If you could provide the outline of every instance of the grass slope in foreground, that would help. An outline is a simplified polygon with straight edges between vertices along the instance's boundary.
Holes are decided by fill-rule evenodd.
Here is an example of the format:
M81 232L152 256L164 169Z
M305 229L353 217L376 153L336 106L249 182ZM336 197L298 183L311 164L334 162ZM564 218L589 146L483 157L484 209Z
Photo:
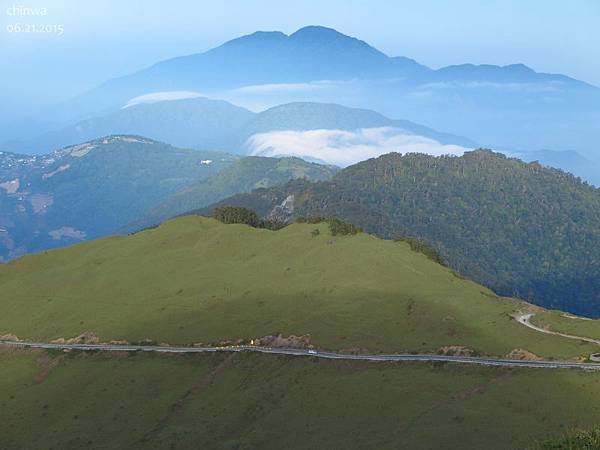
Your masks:
M532 446L530 450L595 450L600 448L600 428L596 428L591 430L577 430L571 431L558 438L541 441Z
M28 449L277 449L336 448L359 449L524 449L539 439L560 435L564 430L593 427L600 413L598 373L563 370L524 370L442 364L400 364L336 361L251 354L162 355L93 353L0 349L0 450ZM42 254L30 255L0 267L1 307L0 334L12 332L23 338L44 340L93 331L102 339L150 339L181 343L255 337L279 331L286 335L310 333L313 345L335 349L361 348L371 351L435 351L443 345L465 345L483 353L504 354L519 346L543 356L564 358L592 352L592 347L530 330L510 319L510 314L529 305L514 299L500 298L475 283L456 277L450 270L413 251L405 242L384 241L368 235L331 236L325 224L293 224L276 232L197 217L184 217L132 236L108 238Z
M575 427L591 427L598 418L600 390L597 374L578 371L514 370L454 365L359 363L245 354L178 356L83 354L0 350L0 450L74 449L315 449L419 449L502 450L527 448L533 442Z
M73 337L85 332L95 332L101 341L118 340L137 341L147 339L174 344L215 343L224 340L251 339L279 333L285 335L310 335L311 343L318 348L378 352L437 352L444 346L465 346L480 354L505 355L520 347L542 357L579 358L595 351L594 346L553 336L541 335L518 324L510 315L531 306L518 300L498 297L482 286L458 277L450 270L411 250L407 243L382 240L369 235L331 236L326 224L293 224L275 232L241 225L225 225L212 219L197 217L183 217L131 236L108 238L46 253L27 256L0 267L1 314L0 334L13 333L21 338L41 341Z

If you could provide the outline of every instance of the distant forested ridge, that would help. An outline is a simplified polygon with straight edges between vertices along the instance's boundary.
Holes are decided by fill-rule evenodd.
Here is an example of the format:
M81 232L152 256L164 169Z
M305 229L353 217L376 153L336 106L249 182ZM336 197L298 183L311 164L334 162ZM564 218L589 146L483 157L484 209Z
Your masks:
M284 184L291 179L304 179L314 181L329 180L338 169L337 167L324 165L308 162L296 157L282 158L273 158L249 156L239 159L213 176L202 179L185 187L170 196L122 229L122 231L130 232L153 226L190 210L204 207L210 204L238 193L246 193L260 187L268 187Z
M351 166L341 171L330 181L312 183L298 179L280 187L257 190L249 194L237 195L219 203L250 208L265 216L286 214L289 219L299 216L336 216L352 223L368 232L387 238L410 237L422 240L432 246L451 267L503 295L514 295L545 306L600 317L600 191L567 173L535 163L527 163L487 150L477 150L460 157L448 156L434 157L422 154L389 154Z

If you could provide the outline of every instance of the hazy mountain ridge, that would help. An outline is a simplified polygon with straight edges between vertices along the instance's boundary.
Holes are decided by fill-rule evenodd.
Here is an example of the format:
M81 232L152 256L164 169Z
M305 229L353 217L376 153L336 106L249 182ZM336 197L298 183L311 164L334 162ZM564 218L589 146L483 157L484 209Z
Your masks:
M134 134L148 137L182 147L191 147L205 150L212 149L235 151L239 146L239 141L234 131L244 126L255 115L250 111L224 101L201 98L186 99L138 104L120 109L109 114L88 119L68 126L63 129L46 133L32 140L8 142L3 147L24 152L36 154L43 153L52 149L87 141L114 134Z
M390 57L362 41L329 28L317 26L306 26L288 36L280 32L257 32L234 39L206 52L168 59L131 75L109 81L100 87L98 91L128 92L127 86L135 80L137 86L127 95L131 97L158 90L168 90L164 87L193 90L197 89L231 88L259 84L305 82L321 80L343 80L376 78L385 79L402 77L410 83L424 83L438 81L472 80L485 81L487 76L492 75L491 81L512 82L533 81L557 81L582 83L564 75L540 74L521 64L502 66L463 64L434 70L406 57ZM118 102L122 103L127 99L117 95ZM95 90L85 95L95 96ZM272 69L276 63L277 70Z
M280 105L268 109L253 117L246 125L243 130L244 141L255 134L273 131L282 131L286 130L303 131L318 129L331 129L351 131L364 128L391 127L406 131L406 133L434 139L443 144L454 144L469 147L477 146L474 142L467 138L435 130L428 127L405 120L391 119L375 111L359 108L352 108L333 103L293 102L288 104Z
M350 131L381 127L397 128L397 133L424 137L441 143L475 147L474 143L466 138L442 132L405 120L390 119L374 111L347 107L341 105L309 102L298 102L281 105L256 113L224 101L199 97L137 104L120 109L116 112L74 124L59 131L48 133L30 141L8 143L2 148L35 153L39 153L112 134L133 134L145 136L177 146L209 150L219 150L242 154L252 153L248 140L255 134L287 130L298 131L330 129Z
M337 102L341 97L351 106L374 109L392 117L404 117L436 129L448 130L494 148L538 149L547 148L554 150L573 149L588 156L593 155L592 144L600 139L600 132L589 124L597 123L599 118L600 89L564 75L539 73L522 64L513 64L504 66L461 64L434 70L405 57L389 57L366 43L328 28L308 26L288 36L280 32L259 32L238 38L205 52L169 59L132 74L111 80L80 96L54 108L46 114L62 125L101 114L109 114L119 109L134 97L168 91L195 91L212 97L228 99L240 104L260 104L266 107L297 101Z
M19 156L12 154L0 154L0 260L9 259L30 252L63 245L112 233L141 214L168 195L199 179L214 174L238 158L226 153L180 149L150 139L137 136L111 136L69 147L43 156Z
M235 194L248 192L261 187L265 188L285 183L293 179L304 179L308 181L320 181L329 179L338 171L336 167L307 162L298 158L269 158L250 156L238 160L215 175L201 180L175 193L150 210L139 219L126 226L123 231L131 232L159 224L165 220L194 209L201 208Z

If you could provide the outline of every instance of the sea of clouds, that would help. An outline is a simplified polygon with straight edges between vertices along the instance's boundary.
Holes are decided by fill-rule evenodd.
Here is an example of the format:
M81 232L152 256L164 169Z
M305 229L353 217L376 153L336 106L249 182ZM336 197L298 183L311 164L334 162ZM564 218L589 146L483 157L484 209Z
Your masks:
M165 101L172 101L185 99L202 97L203 95L201 93L192 91L164 91L162 92L156 92L143 95L131 99L121 108L124 109L133 106L141 104L145 104L154 103Z
M366 128L350 131L335 129L319 129L303 131L275 131L256 134L250 137L246 143L250 154L257 156L296 156L336 165L343 167L371 158L392 152L403 153L423 153L436 156L445 155L454 155L459 156L469 149L456 145L445 145L435 140L421 136L410 134L400 128L388 127L378 127L376 128Z

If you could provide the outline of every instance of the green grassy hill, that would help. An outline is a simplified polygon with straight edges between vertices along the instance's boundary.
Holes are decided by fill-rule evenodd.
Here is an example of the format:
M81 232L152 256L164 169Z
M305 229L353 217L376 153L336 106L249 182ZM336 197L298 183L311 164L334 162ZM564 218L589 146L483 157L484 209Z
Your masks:
M382 240L364 233L351 236L331 236L326 224L294 224L277 231L252 228L244 225L225 225L212 219L191 216L170 221L157 228L124 237L112 237L42 254L29 255L0 267L0 289L3 294L0 334L12 333L22 338L42 340L73 337L85 332L93 332L103 341L123 339L133 341L148 339L176 344L212 343L224 340L251 339L279 333L286 335L309 335L313 345L327 349L365 349L376 352L436 352L444 346L465 346L481 354L504 355L516 348L524 348L540 356L563 358L580 357L590 353L593 348L556 337L539 335L514 321L511 314L529 307L526 303L496 296L486 288L457 276L449 269L410 249L407 243Z
M583 336L595 339L600 340L600 320L590 320L587 318L566 314L561 311L556 310L554 311L543 311L539 313L533 318L532 322L536 325L550 329L554 331L577 336Z
M455 270L491 288L499 294L527 299L541 305L596 317L600 315L600 228L600 191L567 173L535 163L528 163L486 150L477 150L460 157L449 156L437 157L420 154L390 154L356 164L338 172L331 181L318 183L289 182L287 186L256 190L252 193L235 196L219 203L250 208L267 216L289 196L293 196L292 209L288 209L288 218L295 216L337 216L382 237L411 236L424 240L437 249Z
M509 315L531 307L520 300L497 297L484 287L462 278L401 242L385 241L366 234L331 236L327 224L293 224L277 231L223 224L207 217L183 217L134 235L106 238L40 254L29 255L0 266L0 333L38 340L73 337L86 332L95 333L101 341L146 339L181 344L255 338L278 333L310 336L310 343L318 348L378 352L437 352L443 346L465 346L481 354L504 355L518 347L548 358L580 358L595 350L595 346L537 333L515 322ZM490 449L525 448L536 440L576 427L592 427L598 418L600 390L597 373L476 367L447 364L400 364L335 361L250 354L178 355L110 354L0 349L0 449L226 449L333 448Z

